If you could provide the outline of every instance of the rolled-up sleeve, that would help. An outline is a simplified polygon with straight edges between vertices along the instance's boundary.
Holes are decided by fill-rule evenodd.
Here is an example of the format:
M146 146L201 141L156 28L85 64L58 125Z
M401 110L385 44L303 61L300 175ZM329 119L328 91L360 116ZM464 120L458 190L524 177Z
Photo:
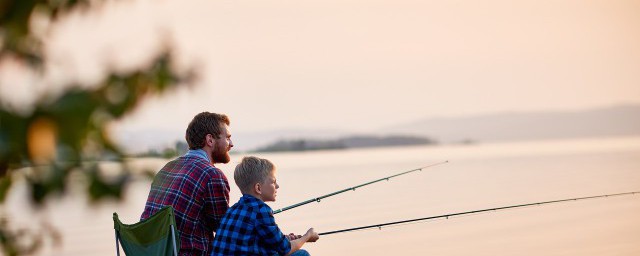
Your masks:
M259 237L259 241L263 243L264 247L277 252L280 255L285 255L290 251L291 247L289 240L286 237L281 231L275 222L272 212L269 208L264 207L259 210L256 220L257 221L256 230Z

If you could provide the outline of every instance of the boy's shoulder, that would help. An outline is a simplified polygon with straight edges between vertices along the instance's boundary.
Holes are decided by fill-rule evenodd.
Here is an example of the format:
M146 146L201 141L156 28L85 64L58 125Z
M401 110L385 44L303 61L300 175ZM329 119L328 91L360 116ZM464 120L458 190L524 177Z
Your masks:
M245 212L246 214L262 216L273 216L273 212L271 208L267 204L260 200L250 195L243 195L238 202L231 207L229 211L241 212Z

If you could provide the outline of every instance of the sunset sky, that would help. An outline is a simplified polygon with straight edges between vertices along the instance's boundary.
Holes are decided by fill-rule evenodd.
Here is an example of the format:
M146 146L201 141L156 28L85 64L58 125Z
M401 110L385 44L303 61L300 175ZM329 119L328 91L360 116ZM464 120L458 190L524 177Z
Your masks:
M36 83L17 75L16 68L5 64L0 75L0 93L5 101L28 102L37 95L70 81L98 81L108 68L129 69L144 64L163 43L171 42L182 63L200 68L201 78L194 87L177 90L147 102L132 115L117 125L118 129L133 130L160 129L182 131L194 114L203 111L228 113L235 131L255 131L284 128L365 130L432 117L450 117L509 111L551 111L580 110L626 103L640 103L640 0L591 1L492 0L482 1L330 1L292 1L131 0L127 1L108 1L102 9L88 13L77 12L52 25L50 35L46 37L48 62L46 82Z

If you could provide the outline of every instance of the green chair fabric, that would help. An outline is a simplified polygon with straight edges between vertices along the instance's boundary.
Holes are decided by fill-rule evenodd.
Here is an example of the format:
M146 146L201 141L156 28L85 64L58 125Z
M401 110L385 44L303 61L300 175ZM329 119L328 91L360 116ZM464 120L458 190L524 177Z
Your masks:
M113 213L114 226L116 239L116 245L117 255L119 255L118 243L121 244L126 255L130 256L163 255L172 255L176 256L180 246L180 241L179 236L175 229L176 226L174 212L171 206L163 208L149 218L134 224L127 225L122 223L119 219L117 213Z

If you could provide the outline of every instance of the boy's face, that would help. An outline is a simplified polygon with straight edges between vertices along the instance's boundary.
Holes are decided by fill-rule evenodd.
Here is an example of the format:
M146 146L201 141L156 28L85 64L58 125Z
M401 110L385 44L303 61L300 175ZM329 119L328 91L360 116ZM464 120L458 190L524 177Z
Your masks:
M277 190L279 186L276 181L275 170L275 169L270 172L270 173L266 179L262 182L260 186L261 190L260 196L262 200L266 202L269 201L275 201L276 199Z

